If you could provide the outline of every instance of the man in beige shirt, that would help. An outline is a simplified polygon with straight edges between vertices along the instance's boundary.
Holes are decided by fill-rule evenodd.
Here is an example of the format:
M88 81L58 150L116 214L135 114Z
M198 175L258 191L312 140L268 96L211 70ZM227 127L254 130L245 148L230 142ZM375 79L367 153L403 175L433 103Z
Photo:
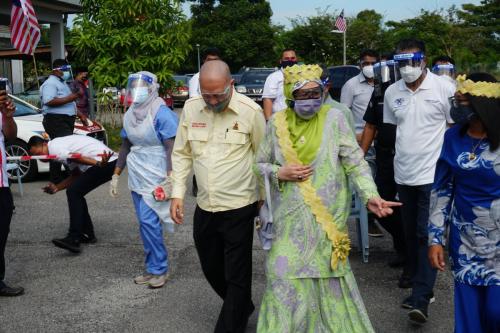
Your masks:
M251 298L253 219L256 214L259 197L256 177L252 170L255 153L265 133L265 122L262 110L257 104L247 97L236 92L227 64L219 60L204 63L200 72L200 84L201 96L190 99L185 103L177 134L172 157L173 171L173 188L171 208L171 215L174 221L179 224L183 223L183 200L186 190L186 181L192 167L197 180L199 188L194 218L193 233L195 244L204 274L212 287L224 301L214 332L244 332L248 319L254 308Z

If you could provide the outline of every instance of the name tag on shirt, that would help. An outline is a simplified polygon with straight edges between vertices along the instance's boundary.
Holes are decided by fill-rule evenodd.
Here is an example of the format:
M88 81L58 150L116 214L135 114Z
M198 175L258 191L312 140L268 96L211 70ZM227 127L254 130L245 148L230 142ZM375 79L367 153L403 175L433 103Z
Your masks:
M192 128L206 128L207 126L207 124L206 123L198 122L192 122L191 125Z

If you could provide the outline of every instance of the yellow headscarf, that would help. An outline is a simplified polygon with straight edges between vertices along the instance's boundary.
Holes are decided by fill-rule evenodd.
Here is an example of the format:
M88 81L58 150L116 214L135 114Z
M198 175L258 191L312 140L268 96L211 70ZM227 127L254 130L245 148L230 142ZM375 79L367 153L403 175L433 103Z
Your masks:
M327 113L330 107L324 103L318 113L310 119L303 119L298 116L292 108L288 107L285 111L286 118L290 135L294 150L297 152L299 158L305 166L313 162L316 157L318 151L321 143L324 125ZM284 94L287 100L294 101L293 93L298 87L302 87L306 82L321 82L320 78L322 73L321 67L317 65L294 65L283 69L284 77Z

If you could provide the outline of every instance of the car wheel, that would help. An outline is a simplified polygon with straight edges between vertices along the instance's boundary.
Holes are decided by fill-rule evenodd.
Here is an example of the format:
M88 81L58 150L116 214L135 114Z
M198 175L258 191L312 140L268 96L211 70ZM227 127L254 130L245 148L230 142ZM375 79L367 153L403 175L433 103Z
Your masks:
M19 163L20 168L19 168L21 180L24 182L29 181L35 179L38 173L37 163L36 160L30 160L26 161L23 161ZM6 154L9 158L9 156L29 156L27 143L21 140L17 139L16 140L10 141L6 143ZM9 180L13 181L17 181L17 172L14 170L9 172Z

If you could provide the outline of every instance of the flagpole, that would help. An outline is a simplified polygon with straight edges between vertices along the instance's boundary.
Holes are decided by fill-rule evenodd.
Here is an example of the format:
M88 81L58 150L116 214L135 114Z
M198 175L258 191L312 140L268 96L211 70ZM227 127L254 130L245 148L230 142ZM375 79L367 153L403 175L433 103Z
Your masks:
M35 79L37 84L38 90L40 90L40 86L38 78L37 66L36 63L35 53L33 50L32 58L33 56L33 60L35 75Z
M346 65L346 29L343 34L343 65Z

